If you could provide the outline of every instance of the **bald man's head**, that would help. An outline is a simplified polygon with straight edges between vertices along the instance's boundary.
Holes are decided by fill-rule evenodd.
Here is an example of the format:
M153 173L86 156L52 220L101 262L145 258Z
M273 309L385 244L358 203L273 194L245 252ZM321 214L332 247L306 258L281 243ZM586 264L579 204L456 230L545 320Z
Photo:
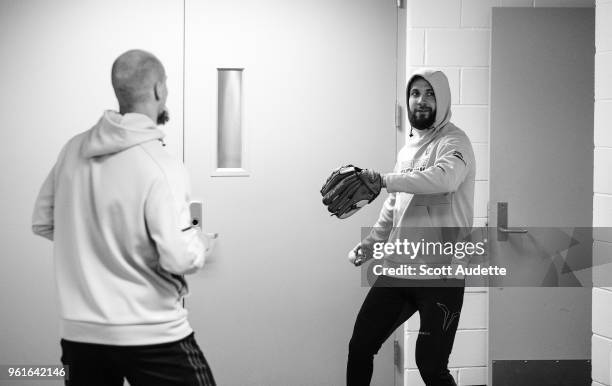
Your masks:
M167 94L165 69L162 64L155 56L148 52L140 50L131 50L124 53L117 58L113 64L112 69L112 84L122 113L151 111L157 117L165 111L165 105Z

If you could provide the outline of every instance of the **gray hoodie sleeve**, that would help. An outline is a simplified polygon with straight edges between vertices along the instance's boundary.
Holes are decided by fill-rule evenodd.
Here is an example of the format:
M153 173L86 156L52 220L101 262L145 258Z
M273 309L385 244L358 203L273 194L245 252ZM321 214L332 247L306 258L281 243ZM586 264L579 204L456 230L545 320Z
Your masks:
M45 179L35 202L32 218L32 229L33 233L54 242L54 229L55 221L54 217L55 197L58 171L63 163L70 144L74 142L74 138L64 145L60 152L54 165Z
M367 237L362 240L362 248L371 249L376 242L387 242L393 227L393 212L395 204L396 194L394 193L390 193L384 203L377 221Z
M55 165L49 173L42 186L36 200L32 218L32 231L35 234L53 241L54 235L54 207L55 185Z
M470 169L474 167L473 152L471 144L467 136L461 135L448 135L441 140L434 164L422 171L416 170L409 173L400 173L394 172L383 176L388 192L402 192L416 194L430 194L455 192L466 177Z
M190 225L190 217L188 203L188 188L185 175L182 182L177 178L172 185L164 178L159 178L152 186L146 199L145 212L145 217L147 228L159 254L159 265L165 270L171 273L179 275L193 273L203 266L205 258L205 248L199 228L192 228L182 231Z
M367 236L361 241L361 246L368 251L372 249L374 244L378 242L387 242L390 234L393 228L394 220L394 210L396 198L396 193L390 193L386 199L380 212L379 217ZM396 162L394 169L394 173L399 170L399 166Z

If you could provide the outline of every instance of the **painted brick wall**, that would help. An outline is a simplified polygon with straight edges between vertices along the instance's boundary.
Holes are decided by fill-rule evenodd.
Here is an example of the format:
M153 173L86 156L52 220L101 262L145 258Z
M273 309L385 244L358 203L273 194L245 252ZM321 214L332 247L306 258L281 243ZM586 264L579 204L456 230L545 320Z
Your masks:
M593 227L612 227L612 176L609 172L612 168L612 130L609 113L612 108L612 0L598 0L596 4L596 43L595 76L594 159L594 172ZM593 324L592 351L592 371L593 385L612 385L611 367L612 355L612 288L608 287L593 288L592 318ZM609 261L612 257L612 232L596 232L594 247L594 259L601 261ZM596 284L598 280L598 275L607 274L609 279L610 269L602 269L593 277Z
M445 71L451 84L453 122L467 133L471 140L475 151L477 166L475 201L475 226L482 226L486 223L489 194L489 71L490 57L491 11L492 7L595 7L595 0L406 0L407 14L407 75L418 67L433 66ZM595 195L594 200L595 220L612 226L612 178L609 173L612 168L612 130L604 130L605 112L612 111L612 0L600 0L597 8L606 7L605 21L598 19L598 40L610 53L599 52L604 47L598 47L599 89L596 106ZM452 372L460 385L485 384L487 375L487 289L472 288L466 298L456 342L450 361ZM418 329L418 315L405 324L405 372L404 385L409 386L423 385L414 362L414 343ZM612 350L612 337L597 347L601 350ZM607 374L609 383L609 360L606 356L606 367L597 371ZM612 325L612 312L606 322ZM593 302L593 310L601 309Z

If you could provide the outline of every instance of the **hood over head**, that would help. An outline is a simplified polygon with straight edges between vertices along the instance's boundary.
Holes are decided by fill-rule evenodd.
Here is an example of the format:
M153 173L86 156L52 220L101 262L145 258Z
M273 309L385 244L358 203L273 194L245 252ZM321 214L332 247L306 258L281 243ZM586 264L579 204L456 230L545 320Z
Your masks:
M104 111L104 114L97 124L90 130L81 147L81 153L85 158L89 158L116 153L148 141L155 140L161 140L165 135L150 118L142 114L136 113L129 113L122 115L114 111Z
M436 100L436 114L433 128L428 130L433 132L432 134L438 131L450 121L451 115L451 95L449 82L445 74L439 70L426 68L422 68L415 71L410 77L407 84L406 95L406 102L408 107L409 92L410 86L417 76L425 79L433 88Z

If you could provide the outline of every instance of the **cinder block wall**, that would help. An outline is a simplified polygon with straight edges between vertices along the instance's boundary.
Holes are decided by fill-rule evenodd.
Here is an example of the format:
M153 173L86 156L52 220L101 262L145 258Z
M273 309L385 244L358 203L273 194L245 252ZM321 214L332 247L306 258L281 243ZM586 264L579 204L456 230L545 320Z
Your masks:
M610 112L612 108L612 0L598 0L596 4L596 47L595 70L594 165L593 227L612 227L612 153L612 127ZM593 291L592 321L593 325L592 350L592 370L593 386L612 385L611 367L612 355L612 287L595 287ZM595 232L594 257L597 261L612 261L612 232ZM608 269L602 269L608 276L604 283L610 283L609 275L612 271Z
M434 66L443 69L451 82L453 122L467 133L473 143L477 164L475 203L475 226L482 226L486 223L489 194L489 81L491 16L493 7L595 7L595 0L406 0L407 14L407 75L420 66ZM600 0L598 7L605 7L605 19L598 23L599 44L597 61L602 69L599 78L599 99L596 106L596 126L600 126L599 135L596 129L594 221L606 222L612 227L612 176L608 173L612 166L612 129L605 135L601 134L605 120L601 115L604 111L612 111L612 0ZM450 363L453 374L460 385L486 384L487 378L488 349L487 334L487 289L472 288L466 295L458 333ZM418 315L405 324L405 372L404 385L409 386L424 385L418 373L414 359L414 343L418 335ZM612 311L608 311L607 327L608 331L607 338L595 334L593 339L601 340L593 344L593 350L605 347L605 367L598 371L607 375L605 385L609 385L609 354L612 348ZM612 309L612 292L598 290L607 295L608 309ZM598 306L593 298L593 311L606 309ZM612 257L612 242L605 253ZM611 167L602 167L598 177L597 163ZM609 54L602 52L604 42Z

